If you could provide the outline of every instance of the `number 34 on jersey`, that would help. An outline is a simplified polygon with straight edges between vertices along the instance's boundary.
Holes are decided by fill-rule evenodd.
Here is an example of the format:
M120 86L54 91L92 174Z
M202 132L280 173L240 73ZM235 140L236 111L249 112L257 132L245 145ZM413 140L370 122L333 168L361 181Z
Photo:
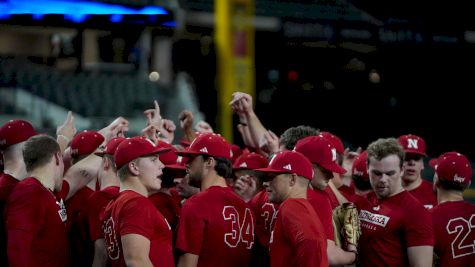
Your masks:
M247 249L251 249L254 243L254 220L253 215L250 209L246 208L242 217L237 209L233 206L224 206L222 213L224 219L230 226L231 231L224 234L224 241L229 247L234 248L238 246L241 242L245 245Z

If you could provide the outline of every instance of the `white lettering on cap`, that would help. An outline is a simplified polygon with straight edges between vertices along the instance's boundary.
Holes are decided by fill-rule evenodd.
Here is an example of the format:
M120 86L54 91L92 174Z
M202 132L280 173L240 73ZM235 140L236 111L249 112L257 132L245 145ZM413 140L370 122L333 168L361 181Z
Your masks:
M458 174L455 174L453 178L455 182L457 182L464 183L465 179L464 177L458 176Z
M418 140L416 139L408 139L408 142L407 147L410 148L418 149Z
M331 148L332 156L332 161L336 161L337 159L337 157L336 148Z

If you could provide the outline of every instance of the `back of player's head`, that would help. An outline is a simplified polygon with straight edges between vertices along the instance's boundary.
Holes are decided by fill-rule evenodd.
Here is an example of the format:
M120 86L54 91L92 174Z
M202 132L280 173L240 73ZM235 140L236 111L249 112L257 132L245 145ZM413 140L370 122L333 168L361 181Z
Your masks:
M472 176L472 168L469 160L462 154L456 153L457 154L450 155L440 160L435 168L435 172L437 173L439 186L447 190L453 190L462 191L470 185Z
M371 157L379 161L388 156L393 155L397 155L400 160L400 167L402 167L404 162L405 154L403 148L400 144L397 139L393 138L381 138L369 144L367 149L368 157L367 162L368 164Z
M279 144L283 146L288 150L292 150L295 146L297 142L298 141L304 137L318 135L320 131L310 126L299 125L299 126L289 128L282 133L280 137Z
M23 149L23 156L27 172L29 172L37 168L45 165L50 162L53 156L60 151L59 145L55 139L49 136L45 135L38 135L32 137L25 142Z

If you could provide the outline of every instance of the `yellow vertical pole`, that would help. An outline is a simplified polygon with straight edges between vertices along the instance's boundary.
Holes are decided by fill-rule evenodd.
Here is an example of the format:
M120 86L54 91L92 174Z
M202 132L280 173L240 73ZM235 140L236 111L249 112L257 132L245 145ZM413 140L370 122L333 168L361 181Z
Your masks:
M245 92L255 96L255 75L254 52L254 38L255 32L253 20L255 11L254 0L215 0L215 39L217 51L217 79L218 101L218 130L228 141L233 142L233 132L232 111L229 106L229 103L233 92L238 91Z

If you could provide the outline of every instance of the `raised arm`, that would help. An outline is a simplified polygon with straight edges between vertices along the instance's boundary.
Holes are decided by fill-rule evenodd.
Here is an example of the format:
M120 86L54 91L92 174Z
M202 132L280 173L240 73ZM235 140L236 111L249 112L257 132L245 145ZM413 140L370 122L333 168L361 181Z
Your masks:
M126 266L131 267L154 267L149 257L150 247L150 240L143 236L138 234L128 234L121 237L124 258Z

